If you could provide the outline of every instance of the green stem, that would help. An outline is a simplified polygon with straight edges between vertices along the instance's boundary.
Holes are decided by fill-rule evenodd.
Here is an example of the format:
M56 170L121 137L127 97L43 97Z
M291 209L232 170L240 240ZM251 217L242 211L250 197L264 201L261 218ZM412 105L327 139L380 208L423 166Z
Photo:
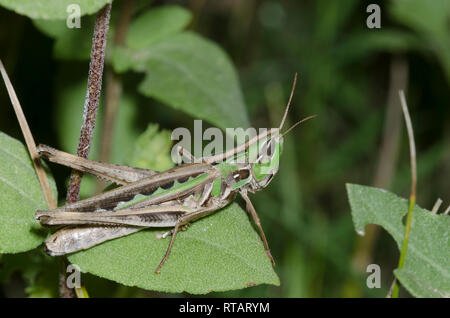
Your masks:
M401 252L398 265L398 269L402 269L404 266L407 250L410 232L411 230L413 211L415 203L415 195L411 195L409 202L409 205L407 217L405 229ZM393 289L392 298L398 298L399 290L399 285L397 281L396 282Z
M407 129L410 148L411 177L411 192L410 196L409 205L405 229L401 252L398 265L398 269L402 269L404 266L412 222L413 211L416 199L417 170L416 157L416 152L413 129L404 92L400 89L399 95ZM399 290L399 286L398 281L394 278L394 286L392 294L392 298L398 298Z

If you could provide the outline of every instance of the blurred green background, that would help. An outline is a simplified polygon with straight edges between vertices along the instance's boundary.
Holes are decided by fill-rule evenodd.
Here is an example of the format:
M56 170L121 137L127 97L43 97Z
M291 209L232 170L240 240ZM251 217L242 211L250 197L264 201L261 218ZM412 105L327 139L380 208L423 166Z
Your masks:
M181 5L194 15L188 28L221 46L236 68L251 125L255 127L276 127L281 119L295 72L300 74L288 125L310 114L318 114L317 118L299 127L287 136L279 174L267 189L252 196L277 264L276 271L280 277L281 286L257 286L246 289L207 295L213 297L384 297L392 281L399 254L392 238L382 229L369 228L366 238L359 238L354 231L344 183L372 185L390 190L404 197L409 196L410 178L409 152L397 91L405 89L414 127L418 157L418 205L430 209L439 197L448 207L450 188L450 7L445 0L422 1L416 0L381 1L333 0L300 1L288 0L194 0L190 1L137 1L135 14L167 4ZM89 62L80 58L58 58L54 51L54 40L38 30L30 19L0 7L0 55L11 78L37 142L74 152L80 125L71 119L81 117ZM160 128L171 130L177 127L192 127L194 118L137 92L136 88L143 77L140 73L128 72L122 75L123 94L117 126L128 135L119 135L109 157L111 162L122 163L126 161L128 141L144 132L149 123L158 123ZM3 255L0 261L0 296L57 296L57 265L38 250L16 255ZM82 279L92 297L149 297L174 295L129 288L91 275L83 275ZM0 130L20 140L22 136L5 89L0 90ZM366 288L366 266L371 263L380 264L382 271L382 289ZM367 7L372 2L381 6L381 29L370 29L366 27ZM51 165L63 201L69 170ZM89 49L91 41L87 37L68 50ZM91 194L95 185L86 178L82 195ZM120 8L124 1L116 0L112 6ZM119 16L113 12L112 22Z

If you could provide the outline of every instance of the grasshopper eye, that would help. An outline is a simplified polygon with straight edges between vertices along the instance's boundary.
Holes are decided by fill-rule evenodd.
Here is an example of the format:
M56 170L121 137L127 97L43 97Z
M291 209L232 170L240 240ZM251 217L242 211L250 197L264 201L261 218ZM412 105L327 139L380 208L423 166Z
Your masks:
M259 155L259 157L257 161L259 163L266 163L270 162L271 158L275 151L274 152L275 144L271 141L273 140L270 140L262 146L261 151Z
M272 156L272 155L274 151L273 152L274 144L271 142L269 142L266 153L268 156Z
M238 172L233 175L233 178L236 182L242 180L247 179L250 175L249 170L239 170Z

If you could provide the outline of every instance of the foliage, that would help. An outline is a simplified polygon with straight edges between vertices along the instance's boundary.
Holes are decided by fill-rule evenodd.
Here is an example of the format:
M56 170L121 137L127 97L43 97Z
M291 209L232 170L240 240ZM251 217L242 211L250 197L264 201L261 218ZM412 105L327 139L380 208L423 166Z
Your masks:
M111 0L42 0L38 1L30 0L0 0L0 5L1 5L18 13L34 19L66 19L68 15L67 9L69 5L74 4L80 6L80 12L82 15L94 13L103 7L106 3L110 3L113 1Z
M145 131L137 138L129 164L134 167L150 169L158 169L162 171L172 168L174 164L170 157L171 143L169 142L171 133L168 131L158 131L158 124L150 124Z
M416 0L381 1L382 29L372 31L365 26L367 2L330 0L281 1L269 0L190 2L182 6L167 5L168 1L137 0L124 44L119 46L114 41L125 1L114 0L106 59L106 72L117 72L123 88L112 138L112 151L108 161L162 170L168 168L169 131L177 127L191 127L195 118L219 127L278 127L289 92L294 72L299 72L299 83L285 127L305 116L315 114L319 117L287 134L279 173L268 188L252 197L276 261L278 279L262 254L262 247L242 210L235 205L195 224L186 232L182 232L172 255L161 274L188 269L182 266L183 255L177 252L189 247L189 231L199 231L203 224L235 224L246 231L233 236L235 240L244 239L259 247L254 251L245 251L263 270L257 273L250 270L232 280L202 282L198 273L192 273L196 283L189 287L175 277L172 286L164 286L163 279L129 278L124 271L111 271L125 265L122 261L108 266L93 255L95 251L107 254L114 247L134 250L137 246L127 246L142 237L141 245L146 254L134 253L145 260L145 267L138 267L139 258L130 258L136 270L147 269L150 276L168 241L155 241L153 231L141 232L71 256L84 270L94 274L83 274L82 280L92 296L149 296L143 288L201 293L209 289L224 290L243 287L249 282L262 284L254 287L212 294L227 297L385 297L393 276L382 274L382 289L368 289L365 284L367 274L354 268L354 251L359 249L345 192L344 183L372 184L376 170L382 169L378 160L387 111L388 92L395 75L390 67L396 59L408 65L408 100L415 123L418 154L418 203L430 208L439 196L449 205L450 143L449 46L448 1L437 0L432 3ZM2 58L12 79L36 140L73 153L79 136L95 12L107 1L69 1L82 4L81 29L67 29L66 24L65 0L0 0L0 31ZM35 208L9 190L0 194L0 248L3 253L3 234L20 215L26 220L15 227L22 236L20 242L9 240L9 252L29 251L24 253L0 255L0 295L13 295L15 291L8 283L14 277L22 279L30 296L56 296L56 259L45 257L38 246L46 235L33 219ZM377 263L384 269L394 268L399 253L390 236L402 231L403 200L387 193L364 189L393 211L391 220L375 217L387 212L364 205L357 195L351 200L353 213L358 215L357 230L362 229L366 223L378 223L388 231L380 233L374 242L371 263ZM423 288L424 280L442 293L448 293L448 287L442 282L436 284L436 277L446 272L429 269L421 271L429 262L441 264L440 256L426 252L426 261L409 251L405 269L394 273L413 296L431 296L434 292ZM391 151L399 153L387 189L402 194L409 190L409 159L402 150L406 142ZM11 170L10 157L0 157L0 177L12 179L36 196L40 186L29 172L27 182L19 178L30 170L13 161ZM0 130L20 141L21 134L11 108L0 106ZM99 159L105 104L101 103L90 159ZM50 164L60 193L60 205L64 203L68 169ZM434 220L443 219L417 207L415 217L426 223L414 226L439 229L445 224ZM94 180L84 176L82 188L82 197L93 195L98 187ZM448 244L444 237L431 233L433 250L437 244ZM12 143L24 158L29 158L18 140ZM2 105L9 105L8 97L1 88L0 99ZM19 200L22 207L11 211L11 198ZM192 253L197 262L207 255ZM154 291L151 296L168 296ZM417 251L425 248L419 241ZM153 149L162 149L156 157ZM161 247L150 251L154 243ZM226 227L217 226L224 234ZM7 214L9 224L2 221ZM364 211L373 211L370 217Z
M436 215L429 211L416 206L413 212L413 220L404 268L400 270L395 270L395 275L406 288L416 297L450 297L450 269L448 261L450 257L450 215ZM403 220L408 209L408 201L385 190L363 186L348 184L347 189L356 231L361 235L364 235L364 229L367 224L379 224L394 238L400 250L403 239L404 227Z
M34 248L41 244L46 235L45 231L43 231L38 222L34 220L34 212L39 209L46 209L46 205L40 185L33 166L26 149L21 143L5 134L0 132L0 190L1 194L0 207L0 253L20 253Z

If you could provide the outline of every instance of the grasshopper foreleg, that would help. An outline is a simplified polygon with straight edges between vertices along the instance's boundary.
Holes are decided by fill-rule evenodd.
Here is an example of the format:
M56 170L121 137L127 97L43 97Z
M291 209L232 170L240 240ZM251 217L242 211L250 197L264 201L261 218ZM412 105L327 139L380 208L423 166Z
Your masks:
M255 209L248 196L246 191L243 190L239 192L246 202L246 207L248 212L249 211L252 216L255 223L258 228L267 254L273 265L274 266L276 265L274 260L272 256L263 230L261 225L260 220Z

